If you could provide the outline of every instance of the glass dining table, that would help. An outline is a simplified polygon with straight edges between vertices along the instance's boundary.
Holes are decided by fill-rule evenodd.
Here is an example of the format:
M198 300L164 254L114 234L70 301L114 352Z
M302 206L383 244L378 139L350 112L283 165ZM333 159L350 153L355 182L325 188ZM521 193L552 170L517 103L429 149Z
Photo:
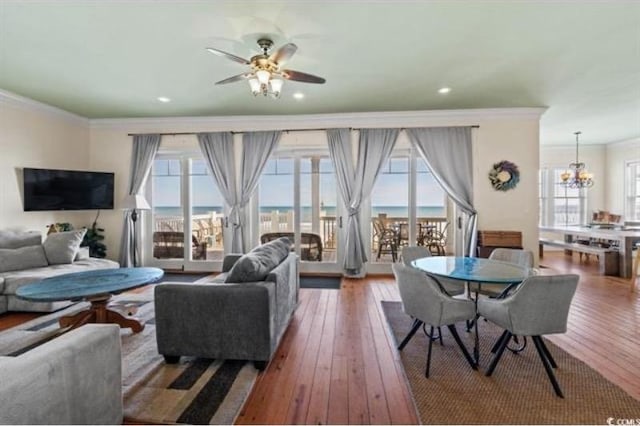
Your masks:
M483 283L498 284L504 285L504 289L499 297L504 297L516 286L529 276L534 274L534 269L520 266L516 264L489 259L468 257L438 256L417 259L412 262L412 266L423 271L433 278L440 287L444 290L438 278L442 277L457 281L462 285L467 285L471 283L476 283L479 291ZM474 323L475 333L474 356L477 364L479 361L479 346L478 321Z

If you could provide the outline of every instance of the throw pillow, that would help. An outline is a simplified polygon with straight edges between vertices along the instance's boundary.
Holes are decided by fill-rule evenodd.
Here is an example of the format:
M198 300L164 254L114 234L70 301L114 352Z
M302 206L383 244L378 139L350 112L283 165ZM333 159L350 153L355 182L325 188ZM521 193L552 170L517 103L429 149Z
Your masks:
M13 249L0 249L0 272L14 271L48 266L47 258L45 256L44 250L42 245L35 245Z
M283 237L257 247L237 260L226 277L225 282L230 283L263 281L269 273L287 257L290 251L291 243L288 238Z
M25 231L3 230L0 233L0 248L5 249L13 249L30 246L42 245L42 236L40 232L36 231Z
M76 256L85 233L86 233L86 229L77 230L49 234L43 244L44 249L49 265L62 264L71 264Z

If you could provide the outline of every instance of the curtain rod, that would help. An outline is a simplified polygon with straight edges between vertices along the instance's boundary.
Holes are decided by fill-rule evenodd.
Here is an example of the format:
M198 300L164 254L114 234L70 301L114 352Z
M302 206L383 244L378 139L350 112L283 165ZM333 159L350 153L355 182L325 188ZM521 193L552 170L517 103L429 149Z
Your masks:
M307 129L285 129L280 131L287 133L293 132L297 132L320 131L326 130L329 128L309 128ZM205 132L169 132L167 133L155 133L164 136L170 136L191 135L195 135L199 133L207 133ZM469 126L446 126L449 127L463 127L480 128L480 125L473 125ZM231 134L238 134L249 133L244 131L230 131ZM143 133L128 133L128 136L133 136L144 135ZM353 128L349 127L348 130L361 130L367 128ZM406 128L400 128L400 130L406 130Z

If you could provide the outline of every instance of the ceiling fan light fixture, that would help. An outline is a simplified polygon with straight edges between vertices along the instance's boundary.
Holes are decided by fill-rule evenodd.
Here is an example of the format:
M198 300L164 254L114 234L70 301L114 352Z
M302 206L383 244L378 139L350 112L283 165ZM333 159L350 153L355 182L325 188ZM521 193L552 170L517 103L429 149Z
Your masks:
M276 98L280 96L281 90L283 86L283 80L281 79L275 78L270 80L269 85L270 83L271 92Z
M253 96L261 95L276 98L280 97L285 80L316 84L323 84L327 81L321 77L303 72L281 68L293 55L298 48L294 43L287 43L270 55L269 52L273 46L273 41L261 38L257 41L262 53L254 56L249 59L245 59L227 52L214 48L206 48L210 52L241 64L250 66L252 70L216 82L215 85L223 85L244 80L248 80ZM296 99L301 99L301 95Z
M249 84L253 95L256 96L261 93L261 85L258 79L254 77L253 77L249 79L248 80Z
M261 85L266 85L268 84L271 77L271 73L269 71L265 70L258 70L256 73L257 78Z

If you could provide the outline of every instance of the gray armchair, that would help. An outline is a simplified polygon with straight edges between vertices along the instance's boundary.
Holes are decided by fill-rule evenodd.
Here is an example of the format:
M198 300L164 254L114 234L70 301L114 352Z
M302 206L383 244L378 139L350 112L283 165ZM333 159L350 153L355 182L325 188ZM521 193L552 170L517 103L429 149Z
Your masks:
M533 268L533 253L529 250L505 248L496 248L490 254L489 259L511 263L528 268ZM496 284L483 284L481 287L476 284L471 284L470 289L473 292L491 297L499 297L506 288L506 285Z
M477 365L467 350L456 329L455 323L475 318L475 306L473 301L464 299L456 299L444 293L435 281L423 272L411 267L400 264L393 264L392 268L397 282L405 313L414 318L414 322L410 331L398 347L398 350L402 350L422 325L430 325L430 332L426 333L429 340L425 376L429 377L431 358L432 344L434 339L434 328L444 326L448 328L469 364L476 371Z
M513 335L524 336L531 336L544 367L557 395L563 397L562 392L551 367L558 368L556 363L541 337L543 335L565 333L567 328L567 321L570 305L578 284L579 275L557 275L555 276L532 276L528 278L510 295L503 299L479 299L478 304L478 313L490 321L505 329L505 331L496 344L497 348L495 355L486 373L487 376L491 376L497 365L509 341Z
M414 260L426 257L431 257L432 254L429 248L421 246L404 246L401 250L401 261L407 266L411 267L411 264ZM465 293L464 282L445 278L439 276L438 280L446 292L452 296L460 295Z

